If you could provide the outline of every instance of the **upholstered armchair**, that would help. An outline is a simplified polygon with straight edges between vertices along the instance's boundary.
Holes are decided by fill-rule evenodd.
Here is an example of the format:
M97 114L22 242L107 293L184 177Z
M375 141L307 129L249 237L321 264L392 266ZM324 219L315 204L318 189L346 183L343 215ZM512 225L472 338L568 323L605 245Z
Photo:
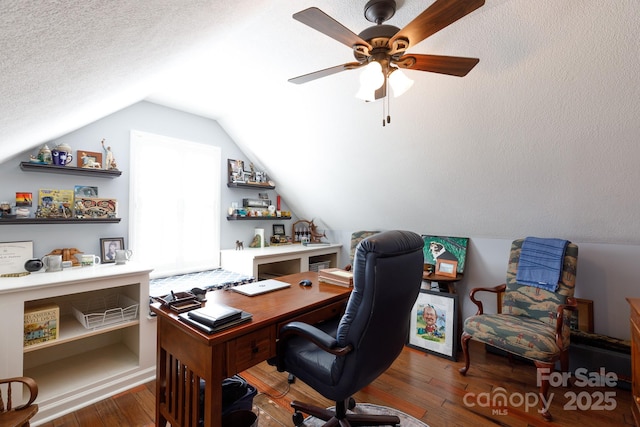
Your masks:
M562 372L568 371L568 353L570 341L570 314L577 306L574 294L577 266L578 246L569 242L566 246L557 289L552 291L532 286L519 284L516 280L524 238L512 242L506 283L492 288L473 288L469 296L478 308L476 315L467 318L464 323L461 341L466 365L458 371L464 375L468 372L470 362L468 343L471 338L499 349L510 355L516 355L532 361L538 369L548 369L551 373L559 360ZM489 292L501 294L501 314L484 314L482 302L475 297L478 292ZM547 376L543 374L539 392L546 398L549 386ZM551 414L543 407L541 401L541 414L546 420L551 420Z
M369 237L361 241L356 250L353 267L354 285L343 316L335 321L326 322L316 327L302 322L291 322L281 328L277 348L277 369L282 372L287 371L314 389L326 398L336 402L335 411L296 401L290 403L295 411L293 419L295 426L303 424L303 412L326 421L328 425L345 427L350 426L396 425L400 423L399 417L361 414L354 414L348 411L356 406L351 396L370 383L390 367L402 350L408 335L410 313L420 290L423 266L422 239L415 233L403 231L387 231Z
M16 378L0 379L0 426L5 427L28 427L30 424L30 420L38 411L38 405L33 403L37 397L38 393L38 387L36 383L32 378L24 377L14 377ZM14 387L17 391L20 386L27 387L29 392L29 400L21 406L13 407L13 397ZM19 395L18 401L22 400L22 394Z

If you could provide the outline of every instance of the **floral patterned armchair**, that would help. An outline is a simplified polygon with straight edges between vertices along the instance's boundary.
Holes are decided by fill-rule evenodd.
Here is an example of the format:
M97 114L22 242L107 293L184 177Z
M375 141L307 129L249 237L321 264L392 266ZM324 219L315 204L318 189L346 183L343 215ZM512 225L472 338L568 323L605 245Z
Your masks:
M570 341L570 322L571 312L577 306L574 294L578 249L576 245L569 242L566 247L558 289L554 292L517 283L516 276L524 239L519 239L512 243L506 283L493 288L473 288L470 293L470 299L478 306L478 312L464 321L461 342L466 365L458 371L465 376L470 364L468 341L472 338L508 353L533 361L536 367L547 369L552 372L556 362L559 361L562 372L568 371L568 352ZM502 296L501 314L484 314L482 302L475 298L476 293L484 291L498 293ZM549 386L548 376L541 376L540 393L546 398ZM541 413L545 419L550 420L552 415L541 404Z

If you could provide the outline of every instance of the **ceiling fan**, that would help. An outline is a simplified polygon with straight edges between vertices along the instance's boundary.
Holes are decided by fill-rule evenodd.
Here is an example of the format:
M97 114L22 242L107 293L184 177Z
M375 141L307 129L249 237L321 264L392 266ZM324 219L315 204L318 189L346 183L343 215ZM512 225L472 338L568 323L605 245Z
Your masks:
M364 10L365 19L376 24L367 28L357 35L315 6L293 14L293 18L352 48L356 61L313 72L289 79L293 83L300 84L331 75L342 71L356 69L374 63L378 63L382 72L379 76L381 86L375 90L374 100L386 97L388 79L393 80L393 73L401 68L464 77L480 60L473 58L406 53L408 49L484 5L485 0L437 0L402 29L390 25L382 24L396 13L396 0L371 0L366 3Z

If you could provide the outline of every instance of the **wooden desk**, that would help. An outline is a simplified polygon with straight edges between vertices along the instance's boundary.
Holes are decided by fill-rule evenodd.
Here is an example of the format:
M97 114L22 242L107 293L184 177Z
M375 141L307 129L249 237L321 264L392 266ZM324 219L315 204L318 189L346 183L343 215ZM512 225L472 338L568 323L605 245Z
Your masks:
M276 337L281 325L293 320L301 320L312 324L342 314L350 293L349 288L319 283L315 272L305 272L278 278L293 285L289 288L253 297L249 297L230 291L216 291L207 293L207 303L223 303L252 313L253 317L251 321L211 335L201 332L179 320L176 314L157 304L150 306L158 318L157 341L156 426L166 426L167 421L174 427L198 426L199 379L205 380L205 390L204 427L220 427L222 407L222 380L276 355ZM312 287L302 287L297 283L304 278L313 280Z

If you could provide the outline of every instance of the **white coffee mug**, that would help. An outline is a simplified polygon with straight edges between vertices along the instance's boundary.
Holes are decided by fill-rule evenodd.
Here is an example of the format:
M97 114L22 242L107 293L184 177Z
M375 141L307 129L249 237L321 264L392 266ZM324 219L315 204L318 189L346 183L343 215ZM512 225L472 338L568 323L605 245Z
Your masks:
M85 267L86 266L92 266L100 264L100 257L97 256L93 254L78 254L79 259L81 264L81 266Z
M54 272L62 270L62 255L46 255L41 259L47 272Z
M126 262L130 259L132 255L132 251L131 250L119 249L120 250L116 250L115 260L115 264L126 264Z

